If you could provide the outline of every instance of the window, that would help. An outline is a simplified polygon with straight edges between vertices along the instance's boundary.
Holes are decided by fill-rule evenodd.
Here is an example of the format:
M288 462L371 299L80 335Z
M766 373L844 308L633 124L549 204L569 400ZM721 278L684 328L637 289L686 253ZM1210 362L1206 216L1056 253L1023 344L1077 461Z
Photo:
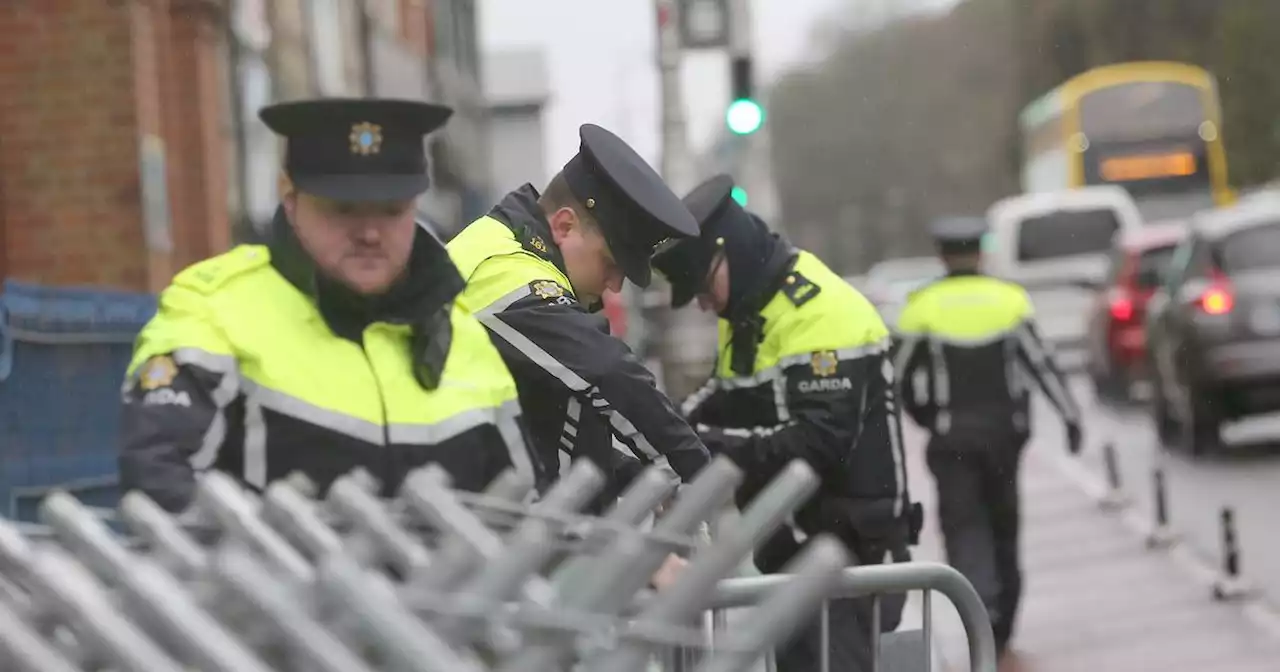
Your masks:
M1244 229L1229 235L1219 245L1217 258L1223 271L1233 273L1263 269L1280 268L1280 221Z
M1176 246L1172 245L1145 250L1139 257L1134 280L1135 287L1144 290L1155 289L1161 285L1165 274L1175 253Z
M1206 119L1205 103L1201 89L1181 83L1154 81L1121 84L1101 89L1083 96L1079 104L1081 129L1090 140L1138 140L1188 136L1195 137L1200 124Z
M1114 211L1108 208L1099 209L1054 211L1022 220L1017 234L1018 258L1020 262L1038 261L1083 254L1106 253L1110 250L1112 240L1120 225Z

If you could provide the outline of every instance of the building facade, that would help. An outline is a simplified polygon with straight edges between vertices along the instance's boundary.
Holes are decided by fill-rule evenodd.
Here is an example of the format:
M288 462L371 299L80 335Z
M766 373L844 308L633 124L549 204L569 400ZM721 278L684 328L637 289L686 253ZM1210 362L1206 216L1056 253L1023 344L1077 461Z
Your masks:
M527 182L541 189L550 180L546 160L546 137L544 113L550 98L550 72L545 51L541 49L492 50L484 55L484 78L489 117L491 177L498 196Z
M390 95L443 102L459 109L447 132L431 140L437 192L422 200L422 213L447 228L457 228L488 197L488 157L479 86L476 45L474 0L140 0L94 1L6 0L0 3L0 277L56 286L88 286L140 292L157 292L184 266L227 249L235 241L259 238L276 206L282 144L257 118L257 109L269 103L312 96Z

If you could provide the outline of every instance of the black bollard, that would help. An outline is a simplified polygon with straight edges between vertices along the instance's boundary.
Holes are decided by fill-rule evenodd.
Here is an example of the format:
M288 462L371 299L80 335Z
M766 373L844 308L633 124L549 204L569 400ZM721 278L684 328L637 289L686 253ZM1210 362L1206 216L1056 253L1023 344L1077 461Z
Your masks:
M1122 488L1121 477L1114 442L1109 442L1103 445L1104 468L1105 467L1108 486L1113 492L1117 492Z
M1169 512L1167 499L1165 475L1162 468L1157 467L1153 472L1154 496L1155 524L1147 540L1148 547L1152 548L1168 546L1173 540L1173 535L1169 527Z
M1126 502L1122 490L1121 476L1114 442L1107 442L1102 446L1106 481L1106 490L1099 504L1105 509L1116 509L1124 506Z
M1154 480L1155 496L1154 504L1156 520L1156 526L1159 528L1168 528L1168 511L1165 476L1162 469L1156 469L1153 476Z
M1218 600L1228 600L1244 596L1247 592L1240 577L1240 557L1237 533L1234 518L1233 508L1224 506L1220 515L1222 551L1222 572L1220 577L1213 585L1213 597Z
M1221 514L1221 520L1223 555L1223 567L1224 575L1230 579L1238 579L1240 570L1239 553L1233 511L1230 507L1223 507Z

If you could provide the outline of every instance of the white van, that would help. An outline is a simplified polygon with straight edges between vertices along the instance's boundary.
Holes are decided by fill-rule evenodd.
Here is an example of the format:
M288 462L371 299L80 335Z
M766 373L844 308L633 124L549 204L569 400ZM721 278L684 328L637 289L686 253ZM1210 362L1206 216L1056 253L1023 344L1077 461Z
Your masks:
M1059 353L1060 364L1066 369L1075 369L1082 363L1088 326L1088 319L1095 289L1106 278L1112 241L1118 233L1143 227L1142 218L1133 200L1122 187L1103 185L1065 191L1024 194L1006 198L992 205L986 216L991 230L985 246L984 263L986 272L1026 286L1035 306L1038 326L1042 335Z

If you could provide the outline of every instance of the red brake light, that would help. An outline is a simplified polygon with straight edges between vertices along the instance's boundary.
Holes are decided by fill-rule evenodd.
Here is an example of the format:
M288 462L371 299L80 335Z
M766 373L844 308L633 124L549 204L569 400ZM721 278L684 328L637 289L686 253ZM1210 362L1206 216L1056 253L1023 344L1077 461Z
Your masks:
M1110 305L1110 312L1113 319L1120 322L1126 322L1132 319L1135 311L1133 302L1128 296L1116 296L1112 298Z
M1200 307L1206 313L1212 315L1222 315L1230 312L1234 305L1234 298L1229 289L1224 286L1213 286L1206 290L1200 297Z
M1201 295L1199 299L1200 308L1208 315L1223 315L1229 313L1234 308L1234 296L1229 279L1219 270L1215 269L1211 274L1211 282Z

